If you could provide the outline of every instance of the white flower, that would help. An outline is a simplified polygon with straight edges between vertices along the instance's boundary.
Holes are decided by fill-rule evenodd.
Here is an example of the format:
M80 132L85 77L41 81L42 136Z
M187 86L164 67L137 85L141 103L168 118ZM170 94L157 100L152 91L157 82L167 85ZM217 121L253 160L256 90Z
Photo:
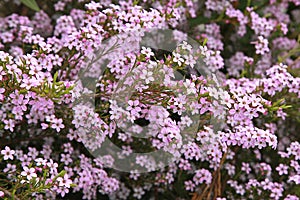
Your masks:
M35 159L35 161L37 166L42 166L40 165L45 166L47 164L47 160L46 160L42 158L39 158Z
M208 50L207 47L208 46L201 46L199 47L201 54L205 57L209 57L209 55L210 55Z
M148 84L153 81L154 81L154 79L152 75L153 75L153 72L149 71L148 72L145 68L143 71L142 69L142 73L140 77L145 80L146 84Z
M141 53L145 55L146 55L147 58L151 58L149 57L154 56L154 54L150 48L142 47Z
M178 63L179 66L181 66L184 61L184 60L179 53L177 53L173 52L173 57L174 55L173 60L173 61Z
M185 50L185 49L189 51L193 50L192 49L192 46L185 41L184 40L182 44L180 44L181 48Z

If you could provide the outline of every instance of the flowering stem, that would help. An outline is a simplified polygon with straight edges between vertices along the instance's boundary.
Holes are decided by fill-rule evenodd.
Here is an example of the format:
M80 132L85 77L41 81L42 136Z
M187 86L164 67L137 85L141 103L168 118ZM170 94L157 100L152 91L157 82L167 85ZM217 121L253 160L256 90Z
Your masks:
M10 197L14 200L21 200L19 198L14 196L15 191L14 189L13 193L10 192L2 187L0 187L0 190L4 192L6 195Z

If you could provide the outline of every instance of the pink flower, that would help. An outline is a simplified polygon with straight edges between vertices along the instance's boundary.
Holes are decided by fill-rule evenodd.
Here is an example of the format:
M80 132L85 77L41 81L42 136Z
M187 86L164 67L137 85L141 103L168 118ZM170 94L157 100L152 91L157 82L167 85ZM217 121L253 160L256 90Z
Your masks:
M154 54L150 48L142 47L141 53L145 55L146 55L147 58L151 58L149 57L154 56Z
M264 36L259 36L258 39L258 41L254 42L256 51L256 55L257 54L263 55L269 52L270 51L268 45L268 40L263 37Z
M50 173L54 174L58 172L57 171L58 164L52 161L54 160L50 159L48 163L47 164L47 165L50 169Z
M277 110L277 116L283 119L284 121L287 115L283 110L284 109L280 108Z
M5 125L4 128L4 129L9 130L12 132L14 131L15 123L15 121L11 119L7 120L5 120L3 121Z
M145 193L146 192L142 189L144 188L138 187L136 187L132 190L134 190L133 198L134 197L138 199L141 199L142 197Z
M288 166L287 166L283 164L278 164L280 165L276 167L276 171L277 170L279 175L288 174Z
M252 171L251 170L249 163L244 163L243 161L241 170L246 172L246 174L248 174Z
M63 187L63 188L60 187L56 189L56 192L62 196L63 198L65 195L65 194L69 193L69 189L67 187Z
M181 66L184 61L184 60L179 53L177 53L173 52L173 61L178 63L179 66Z
M208 170L204 169L202 169L194 171L196 172L193 178L193 180L197 186L198 185L201 184L205 182L206 184L210 184L212 180L212 176L210 172Z
M70 158L70 154L61 154L61 162L64 162L66 164L64 165L69 165L72 161L71 156Z
M23 170L21 173L22 176L26 176L27 179L30 180L33 178L36 178L37 176L36 172L35 174L35 169L33 168L29 168L25 166L23 168L24 172Z
M192 182L194 181L189 180L184 182L185 186L185 189L189 191L194 191L196 185Z
M3 191L0 190L0 197L4 197L4 195L5 195Z
M3 101L4 100L4 96L3 93L5 92L5 88L0 88L0 101Z
M56 118L52 120L51 123L51 128L56 129L57 132L60 132L61 129L65 127L63 123L62 124L63 120L61 119L56 119Z
M13 156L15 153L15 151L10 149L8 146L7 147L6 145L4 150L1 150L1 154L4 155L4 160L8 160L9 159L13 160Z
M42 158L37 158L36 160L35 158L36 166L45 166L47 162L48 161Z
M149 71L145 69L144 70L143 68L142 73L140 76L141 79L145 80L145 83L148 84L149 84L149 83L154 81L153 72Z
M57 180L59 182L59 186L62 187L70 188L71 183L72 185L72 180L70 179L69 178L67 174L66 173L62 179L62 177L58 177Z
M100 8L102 8L102 7L101 3L96 2L92 1L91 2L86 4L85 6L90 10L96 10Z
M287 195L284 199L285 200L298 200L300 199L296 196L294 195L289 195L291 194Z
M295 176L290 176L288 182L292 182L292 181L296 183L294 184L300 184L300 175L293 175Z

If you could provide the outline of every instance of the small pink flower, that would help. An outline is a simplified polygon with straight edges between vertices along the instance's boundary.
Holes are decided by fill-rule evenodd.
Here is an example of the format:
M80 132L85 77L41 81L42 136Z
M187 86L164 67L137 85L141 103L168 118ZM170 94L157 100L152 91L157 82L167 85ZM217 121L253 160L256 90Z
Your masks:
M181 66L184 61L184 60L179 53L177 53L173 52L173 61L178 63L179 66Z
M268 45L268 40L266 39L262 36L258 36L258 41L252 43L255 44L256 54L264 55L265 54L269 52L270 51Z
M10 149L7 145L4 150L1 151L1 154L4 155L4 160L8 160L9 159L13 160L13 156L15 153L15 151Z
M185 189L189 191L194 191L196 185L190 180L184 182L185 186Z
M150 48L142 47L141 53L145 55L146 55L147 58L151 58L149 57L154 56L154 54Z
M288 174L288 166L287 166L283 164L279 164L278 168L277 166L276 169L277 170L279 175Z
M3 121L5 125L4 129L9 130L12 132L14 131L15 123L15 121L11 119L7 120L5 120Z
M42 128L43 130L48 128L49 126L49 125L45 123L41 123Z
M26 176L27 179L30 180L33 178L36 178L37 176L38 175L34 172L37 171L33 168L29 168L25 166L23 167L24 171L21 172L22 177L23 176Z
M2 94L6 91L5 90L4 88L0 88L0 101L3 101L4 99L4 95Z
M70 184L72 184L72 180L70 179L69 178L67 174L66 173L62 179L62 177L58 177L57 180L59 182L59 186L62 187L70 188Z
M61 119L55 119L52 121L51 128L56 129L57 132L60 132L61 129L65 127L63 123L62 124L63 120Z
M154 81L153 72L149 71L145 69L144 70L143 68L142 73L140 76L141 79L145 80L146 84L150 84L149 83Z
M241 170L246 172L246 174L248 174L252 171L251 170L249 163L247 163L243 162L242 165L242 166Z

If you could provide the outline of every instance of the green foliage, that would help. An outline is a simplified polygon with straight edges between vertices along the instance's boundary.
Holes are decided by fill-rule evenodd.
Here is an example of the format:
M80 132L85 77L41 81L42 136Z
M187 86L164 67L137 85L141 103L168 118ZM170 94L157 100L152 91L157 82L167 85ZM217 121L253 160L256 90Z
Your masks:
M63 95L67 94L71 93L70 92L74 87L75 86L66 87L62 81L57 81L58 73L57 71L54 75L52 84L46 81L44 83L40 88L34 90L39 94L43 97L47 97L53 101L57 103L58 103Z
M35 0L20 0L23 4L35 11L40 11L40 9L38 5Z

